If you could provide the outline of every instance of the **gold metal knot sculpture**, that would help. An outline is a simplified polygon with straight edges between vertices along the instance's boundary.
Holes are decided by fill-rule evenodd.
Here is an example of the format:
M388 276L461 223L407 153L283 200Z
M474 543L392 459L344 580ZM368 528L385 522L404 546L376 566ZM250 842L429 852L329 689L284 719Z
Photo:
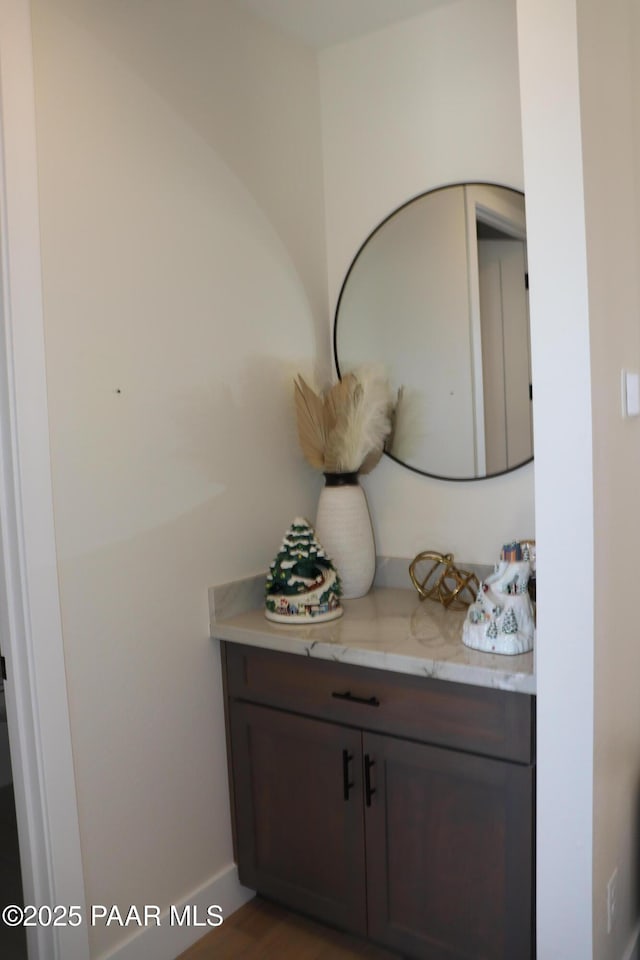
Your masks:
M456 602L464 606L468 606L475 601L480 587L479 580L473 572L458 569L454 563L452 554L443 554L433 551L425 551L417 555L409 566L410 577L421 599L431 599L439 602L448 608ZM433 561L424 578L420 579L416 568L426 561Z

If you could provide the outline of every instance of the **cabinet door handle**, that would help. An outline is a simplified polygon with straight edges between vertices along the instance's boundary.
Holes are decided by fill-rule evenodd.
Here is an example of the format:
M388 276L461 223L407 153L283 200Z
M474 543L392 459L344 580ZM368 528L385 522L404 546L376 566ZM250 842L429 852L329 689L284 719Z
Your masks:
M350 789L354 786L354 782L349 779L349 765L353 758L353 754L350 754L347 749L343 749L342 754L343 787L343 794L345 802L349 800Z
M381 704L377 697L373 696L368 698L355 696L348 690L344 692L332 692L332 697L338 699L360 704L377 707Z
M364 760L365 780L365 798L366 806L370 808L372 796L376 793L376 789L371 786L371 770L375 765L375 761L371 759L369 755L365 754Z

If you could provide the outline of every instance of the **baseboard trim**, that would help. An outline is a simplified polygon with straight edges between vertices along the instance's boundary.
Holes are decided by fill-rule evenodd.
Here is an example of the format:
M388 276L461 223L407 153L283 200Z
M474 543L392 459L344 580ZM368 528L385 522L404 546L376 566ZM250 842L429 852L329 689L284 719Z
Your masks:
M106 953L101 954L98 960L173 960L199 939L217 928L200 925L181 925L171 922L171 907L160 914L159 922L137 930L134 935ZM256 894L240 884L236 865L232 864L174 905L174 917L182 917L186 908L191 907L190 916L197 919L199 924L206 923L208 906L219 905L221 914L226 919Z
M636 925L629 943L623 956L623 960L640 960L640 920Z

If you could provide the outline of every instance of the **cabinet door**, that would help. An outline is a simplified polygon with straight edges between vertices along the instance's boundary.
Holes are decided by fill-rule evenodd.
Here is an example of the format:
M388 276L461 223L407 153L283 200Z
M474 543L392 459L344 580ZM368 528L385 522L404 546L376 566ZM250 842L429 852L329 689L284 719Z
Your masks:
M365 808L370 937L412 957L439 960L528 960L532 955L532 830L533 768L375 735L363 735L365 770L370 764L369 780L372 793L367 792Z
M232 757L240 882L272 898L352 932L366 934L366 903L364 853L364 826L362 813L361 736L360 731L255 705L235 702L231 706Z

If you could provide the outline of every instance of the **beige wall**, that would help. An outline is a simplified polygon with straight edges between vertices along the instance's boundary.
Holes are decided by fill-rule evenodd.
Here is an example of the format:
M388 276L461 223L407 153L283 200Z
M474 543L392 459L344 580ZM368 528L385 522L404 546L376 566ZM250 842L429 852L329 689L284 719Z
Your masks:
M640 658L634 623L637 591L633 553L640 523L637 500L640 477L639 421L621 417L621 370L640 367L637 161L639 105L637 65L639 25L634 5L621 0L605 6L593 0L517 0L530 263L532 335L534 379L541 364L545 374L535 399L538 572L538 952L541 957L587 957L599 960L627 960L638 955L638 824L640 805L640 707L637 692ZM618 868L616 907L611 933L607 932L607 881Z
M523 189L515 5L511 0L461 0L355 41L330 47L320 55L327 231L327 251L330 305L333 313L345 273L362 242L384 217L411 197L444 183L487 180ZM374 522L378 553L408 558L425 549L450 550L461 561L494 563L505 540L534 535L533 470L531 464L509 475L472 484L446 482L422 477L385 458L364 482Z
M594 779L594 957L613 960L623 956L640 916L639 856L640 846L640 646L637 635L637 574L634 545L640 541L640 420L621 418L621 370L640 370L639 215L637 132L640 115L638 55L640 34L637 4L614 0L604 10L595 0L579 0L578 18L588 269L588 283L593 403L595 542ZM612 932L607 934L606 887L614 868L618 869L617 909Z
M60 588L87 903L174 903L229 866L232 860L218 650L208 638L207 587L265 569L293 515L313 512L320 484L297 452L290 383L295 372L328 363L319 103L316 60L305 48L280 37L223 0L210 5L191 0L106 4L97 0L34 0L33 19L48 388ZM133 931L91 929L92 956L102 955Z

